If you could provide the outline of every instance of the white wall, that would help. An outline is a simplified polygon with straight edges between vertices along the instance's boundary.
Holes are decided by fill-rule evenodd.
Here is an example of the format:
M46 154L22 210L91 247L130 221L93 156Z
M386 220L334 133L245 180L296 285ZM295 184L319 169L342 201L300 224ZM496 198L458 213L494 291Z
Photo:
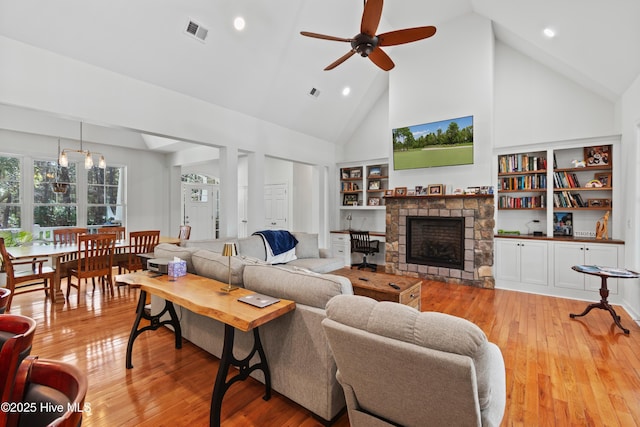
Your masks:
M625 216L627 219L625 223L625 267L635 271L640 271L640 251L638 247L640 240L640 199L638 190L640 182L640 174L638 170L638 164L640 164L640 152L639 148L640 140L640 75L622 97L621 104L622 147L623 151L622 161L623 165L623 172L622 181L629 190L625 193L630 199L626 206ZM638 280L620 280L626 308L636 321L640 321L640 284Z
M396 171L390 170L390 187L442 184L450 188L489 185L492 181L491 165L493 72L493 35L490 21L472 13L440 25L435 36L423 42L416 42L411 51L395 50L392 55L397 67L391 71L389 85L389 127L394 128L414 125L470 115L474 116L474 164L457 166ZM392 159L391 130L387 130L387 157Z
M615 112L614 103L594 93L502 43L496 41L495 60L494 146L498 148L598 136L611 135L619 132L614 123Z

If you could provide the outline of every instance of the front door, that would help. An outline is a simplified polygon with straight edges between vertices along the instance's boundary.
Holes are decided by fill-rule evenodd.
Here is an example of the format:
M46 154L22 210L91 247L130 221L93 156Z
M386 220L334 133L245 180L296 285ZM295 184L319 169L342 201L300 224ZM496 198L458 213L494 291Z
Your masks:
M210 184L191 184L183 183L184 207L184 218L183 223L191 226L191 232L190 239L194 240L203 239L211 239L216 237L216 217L217 197L217 187Z

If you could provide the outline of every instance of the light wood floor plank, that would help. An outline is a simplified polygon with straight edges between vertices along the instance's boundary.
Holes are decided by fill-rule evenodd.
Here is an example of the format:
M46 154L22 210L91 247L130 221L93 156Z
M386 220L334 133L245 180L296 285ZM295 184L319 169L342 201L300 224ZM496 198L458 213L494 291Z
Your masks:
M503 426L640 426L640 329L621 308L616 307L622 322L632 332L627 336L615 326L608 312L594 310L584 318L570 319L569 313L581 312L588 303L579 301L508 291L479 289L436 282L424 282L422 292L422 309L443 312L466 318L484 330L490 340L499 346L504 356L507 374L507 404ZM89 391L86 399L92 410L84 416L83 426L208 426L210 397L219 361L185 340L182 350L173 349L173 334L165 329L141 334L134 345L133 370L125 370L125 354L128 337L133 321L138 291L118 286L114 296L102 295L100 288L92 293L90 285L77 306L74 292L69 304L52 304L39 293L18 295L14 299L12 313L33 317L38 323L32 354L73 363L89 374ZM319 427L321 423L309 412L276 392L268 402L262 401L263 385L250 379L231 386L223 402L222 417L224 426L289 426ZM345 413L336 421L335 427L349 426L348 417Z

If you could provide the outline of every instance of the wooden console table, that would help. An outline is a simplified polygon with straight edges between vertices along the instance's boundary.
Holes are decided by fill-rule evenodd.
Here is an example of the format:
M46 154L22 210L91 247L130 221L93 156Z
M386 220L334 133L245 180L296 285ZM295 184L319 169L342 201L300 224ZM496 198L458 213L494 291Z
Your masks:
M612 306L608 302L609 291L607 285L607 277L618 278L639 278L640 274L632 271L620 268L606 267L591 265L577 265L572 267L572 269L578 272L597 276L601 277L601 285L600 290L601 302L590 304L581 314L570 314L570 318L582 317L589 313L592 309L597 308L609 311L616 325L622 329L625 334L629 334L629 330L625 328L621 325L620 318L617 314Z
M265 378L265 391L264 400L269 400L271 393L270 374L265 353L260 340L259 331L260 326L295 309L295 303L287 299L264 308L258 308L238 301L239 297L255 293L241 287L231 292L224 292L220 290L225 284L214 280L191 274L177 278L146 271L115 276L117 281L141 288L136 313L136 318L129 337L126 356L126 369L134 368L131 362L133 345L138 335L147 330L157 330L160 326L169 324L174 327L176 349L181 347L182 340L180 324L172 303L176 303L195 313L209 317L224 323L225 329L223 349L212 395L210 415L210 426L220 426L222 400L227 389L236 381L245 380L253 370L262 370ZM253 330L254 338L253 349L245 359L239 361L233 355L235 329L247 332ZM153 294L165 299L165 306L159 314L148 313L145 309L147 293ZM226 377L230 366L238 367L238 373L227 381ZM140 322L143 318L151 322L149 326L140 327ZM257 352L259 361L251 366L250 361ZM169 314L169 320L160 320L164 314Z

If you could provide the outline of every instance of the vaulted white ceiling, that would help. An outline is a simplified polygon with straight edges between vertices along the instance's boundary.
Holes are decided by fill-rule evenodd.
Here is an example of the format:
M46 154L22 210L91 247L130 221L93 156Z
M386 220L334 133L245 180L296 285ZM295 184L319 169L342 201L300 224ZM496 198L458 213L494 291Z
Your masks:
M108 1L66 0L0 0L0 34L7 37L178 92L332 142L343 143L349 139L376 99L387 87L388 75L366 59L355 56L328 73L322 69L348 51L350 44L302 37L299 32L303 30L348 38L358 33L363 6L363 0L189 0L114 0ZM386 0L378 33L404 28L427 25L446 26L447 22L463 14L476 13L492 20L497 38L614 102L640 73L640 3L636 0L547 0L525 1L501 0ZM190 19L209 29L205 41L196 40L184 32ZM148 139L149 148L168 150L181 145L166 141ZM392 58L394 49L414 49L418 43L437 43L437 33L435 38L384 49ZM235 16L245 17L247 27L241 33L232 28ZM546 27L552 27L558 35L553 39L544 38L541 31ZM346 85L352 92L346 97L340 93ZM316 98L308 94L313 87L321 94ZM407 65L396 61L396 68Z

